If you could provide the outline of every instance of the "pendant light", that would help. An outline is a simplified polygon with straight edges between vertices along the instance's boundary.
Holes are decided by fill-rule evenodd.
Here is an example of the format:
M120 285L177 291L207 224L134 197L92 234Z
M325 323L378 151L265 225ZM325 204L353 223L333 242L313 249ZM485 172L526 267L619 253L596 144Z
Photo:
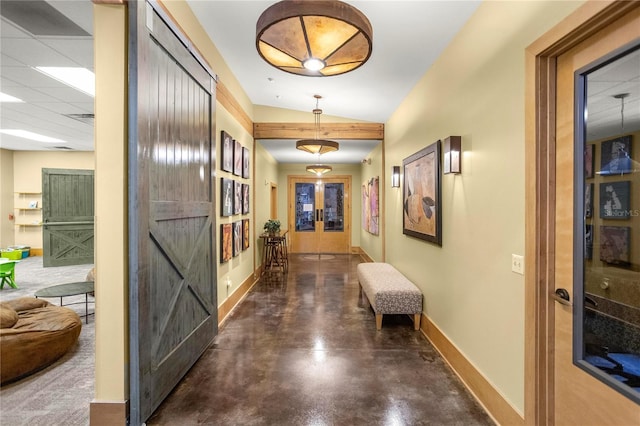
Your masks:
M363 65L370 57L372 50L372 27L366 16L356 8L342 1L308 0L283 0L272 5L261 14L256 25L256 47L261 57L271 65L283 71L304 76L332 76L350 72Z
M317 176L321 176L326 173L332 171L332 167L327 165L315 164L317 165L310 165L305 168L309 172L316 174Z
M319 138L320 132L320 116L322 113L322 109L318 108L319 100L323 97L319 95L313 95L316 100L316 108L312 111L314 115L315 133L315 139L304 139L296 142L296 148L313 154L319 155L338 150L340 145L337 142L328 140L321 139Z

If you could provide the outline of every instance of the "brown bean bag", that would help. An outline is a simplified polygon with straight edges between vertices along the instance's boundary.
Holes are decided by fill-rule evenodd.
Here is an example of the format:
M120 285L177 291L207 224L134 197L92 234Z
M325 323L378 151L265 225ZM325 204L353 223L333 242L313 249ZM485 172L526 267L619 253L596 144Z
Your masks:
M78 315L71 309L54 305L42 299L26 297L0 303L0 371L0 385L17 380L35 372L51 364L67 352L76 342L81 331L82 323ZM17 321L10 326L5 327L12 322L17 315Z

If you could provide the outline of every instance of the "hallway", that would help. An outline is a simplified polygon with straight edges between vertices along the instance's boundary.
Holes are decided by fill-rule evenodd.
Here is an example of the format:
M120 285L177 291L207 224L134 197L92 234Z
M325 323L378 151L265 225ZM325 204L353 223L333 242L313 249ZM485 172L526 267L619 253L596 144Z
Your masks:
M214 342L148 421L147 425L386 425L489 425L493 423L422 334L413 330L412 319L407 315L385 316L382 331L376 332L374 315L371 309L362 306L355 266L362 260L356 255L292 255L288 275L266 273L223 323Z

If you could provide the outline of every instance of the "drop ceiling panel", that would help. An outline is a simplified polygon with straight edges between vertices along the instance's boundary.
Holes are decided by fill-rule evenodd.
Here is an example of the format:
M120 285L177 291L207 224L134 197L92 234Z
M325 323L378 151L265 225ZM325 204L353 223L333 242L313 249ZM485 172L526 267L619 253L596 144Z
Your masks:
M33 39L12 39L10 40L2 38L1 47L3 53L26 65L33 66L77 66L72 60L52 49L40 41Z

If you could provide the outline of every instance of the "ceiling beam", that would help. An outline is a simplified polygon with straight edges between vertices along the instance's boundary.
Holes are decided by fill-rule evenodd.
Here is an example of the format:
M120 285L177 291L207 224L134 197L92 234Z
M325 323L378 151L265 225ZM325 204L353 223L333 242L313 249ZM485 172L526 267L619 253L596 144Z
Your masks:
M317 138L340 139L365 140L382 140L384 137L384 124L380 123L322 123L320 126L320 133ZM254 123L253 130L254 139L312 139L316 138L316 128L314 123Z

